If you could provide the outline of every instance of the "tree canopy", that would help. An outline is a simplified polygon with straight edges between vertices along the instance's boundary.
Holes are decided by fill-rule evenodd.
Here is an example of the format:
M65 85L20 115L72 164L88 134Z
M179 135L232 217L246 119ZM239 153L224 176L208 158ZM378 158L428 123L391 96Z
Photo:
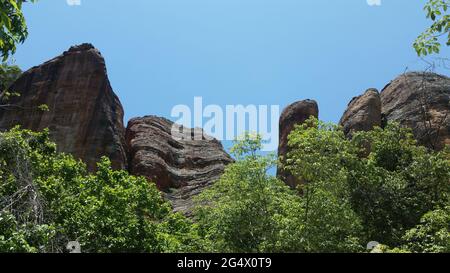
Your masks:
M248 134L232 148L237 161L229 165L220 179L198 197L192 220L173 211L155 185L144 178L130 175L125 171L112 171L108 158L104 158L99 162L97 172L90 174L83 163L68 155L56 152L56 145L49 140L47 131L36 133L16 128L0 134L0 252L63 252L68 241L79 241L83 252L272 252L365 252L367 242L377 241L384 245L382 249L387 252L448 252L450 248L450 198L450 151L434 152L416 145L409 130L394 124L368 132L357 133L349 141L340 127L310 119L306 124L297 127L289 137L290 152L287 157L287 168L304 183L294 190L268 172L277 162L273 155L260 154L261 138Z
M109 159L103 158L98 165L98 171L92 175L88 173L84 164L71 156L57 153L55 144L48 139L48 131L36 133L16 128L8 132L0 133L0 252L63 252L68 241L79 241L83 252L173 252L190 250L190 241L195 242L195 237L190 235L193 226L181 215L172 213L170 206L163 198L154 183L149 183L145 178L131 176L125 171L112 171Z

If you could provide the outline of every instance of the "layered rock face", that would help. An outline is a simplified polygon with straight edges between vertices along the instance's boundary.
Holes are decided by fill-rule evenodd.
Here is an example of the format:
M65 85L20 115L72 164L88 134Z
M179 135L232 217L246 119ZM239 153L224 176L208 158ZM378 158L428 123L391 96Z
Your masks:
M197 139L188 138L182 140L172 137L173 123L166 119L153 116L131 119L125 132L123 124L123 109L119 100L112 90L106 71L105 62L99 51L88 43L70 48L60 56L27 71L14 83L10 90L19 92L21 97L12 97L8 102L12 107L0 109L0 130L5 130L17 125L37 131L49 128L52 140L56 142L59 151L70 153L86 162L89 170L93 171L101 156L109 156L115 169L127 169L131 174L144 176L155 183L172 203L176 211L189 214L192 206L192 198L218 179L232 159L224 150L220 142L209 137ZM414 134L421 144L437 150L450 143L450 78L430 73L408 73L399 77L386 86L380 95L376 89L369 89L361 96L354 98L350 103L340 122L349 138L354 131L369 130L376 126L384 126L385 122L394 121L413 129ZM319 111L317 102L309 100L293 103L284 110L280 118L279 147L278 153L282 160L277 172L278 177L294 188L302 182L283 169L283 160L289 152L288 137L295 125L300 124L312 116L318 117ZM185 129L190 137L197 134L203 135L201 129ZM50 112L38 110L38 105L48 105Z
M435 150L440 150L450 143L450 78L433 73L413 72L406 73L398 77L385 87L380 94L374 89L370 89L363 95L355 98L351 101L340 122L347 136L351 136L352 132L359 131L367 131L376 126L384 127L389 122L397 122L404 126L412 129L415 137L420 144Z
M349 104L347 109L344 114L339 123L343 128L345 134L350 137L354 131L368 131L373 129L374 127L382 125L381 104L381 98L379 92L375 89L368 89L363 95L353 98Z
M96 165L101 156L106 156L110 158L115 168L126 168L126 157L123 120L123 109L118 97L114 94L107 76L105 62L99 51L89 44L84 44L71 48L59 56L39 66L34 67L23 73L10 89L18 92L22 95L7 101L14 106L7 110L0 110L0 128L4 130L20 124L23 128L37 131L49 128L52 140L57 143L59 151L70 153L84 161L90 170L94 170ZM50 108L48 112L39 110L38 106L45 104Z
M163 118L153 117L136 118L130 121L126 131L123 125L124 112L118 97L114 94L107 76L105 62L99 51L89 44L83 44L71 48L59 56L39 66L34 67L23 73L10 89L20 92L21 96L12 98L7 102L13 106L6 109L0 109L0 130L7 130L18 124L27 129L39 131L49 127L51 138L57 145L59 151L72 154L86 163L90 171L94 171L97 163L103 155L109 157L115 169L127 169L131 174L142 175L155 182L173 204L174 209L188 214L192 205L192 198L220 177L227 165L234 160L225 152L220 142L207 136L199 140L187 139L178 141L171 136L172 122ZM37 106L46 104L49 108L48 112L39 110ZM189 136L195 133L203 135L203 131L188 129Z
M306 120L313 116L318 118L319 114L319 110L316 101L312 100L305 100L296 102L290 105L284 109L281 115L279 125L279 139L280 141L278 151L278 155L281 159L281 163L278 167L277 176L288 185L294 189L301 182L287 171L283 169L284 160L287 155L289 151L288 142L288 137L292 130L294 129L295 125L304 123Z
M190 137L182 140L172 137L172 128L174 123L166 119L154 116L148 116L141 118L135 118L129 121L126 133L126 138L129 149L129 169L131 174L144 176L151 181L155 182L159 189L165 192L166 196L172 203L175 210L188 214L192 206L192 198L219 178L227 165L234 160L224 151L220 142L208 137L195 140ZM189 136L198 133L202 134L201 129L184 129L189 131Z
M421 73L416 72L403 74L387 85L381 93L382 113L386 121L394 121L412 129L415 137L419 143L432 149L439 150L443 149L446 144L450 144L450 78L433 73Z

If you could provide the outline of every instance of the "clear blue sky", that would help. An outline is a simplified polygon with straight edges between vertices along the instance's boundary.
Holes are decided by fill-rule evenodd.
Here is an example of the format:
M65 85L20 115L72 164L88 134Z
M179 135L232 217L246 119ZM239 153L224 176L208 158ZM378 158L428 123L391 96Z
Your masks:
M193 96L203 96L204 104L253 104L278 105L282 108L295 101L310 98L318 101L322 120L337 122L350 99L370 87L382 88L392 79L403 72L406 67L415 70L423 68L424 64L417 57L411 46L414 39L428 24L421 9L426 1L396 0L382 0L382 6L370 7L365 0L82 0L82 6L68 6L65 0L41 0L36 4L25 4L25 12L29 26L30 35L26 42L20 46L15 56L16 62L24 70L60 54L72 45L87 42L93 43L102 53L106 60L110 79L114 89L122 101L126 114L125 122L132 117L153 114L168 117L173 106L177 104L193 105ZM450 51L446 48L440 56L449 56ZM448 75L448 69L439 71Z

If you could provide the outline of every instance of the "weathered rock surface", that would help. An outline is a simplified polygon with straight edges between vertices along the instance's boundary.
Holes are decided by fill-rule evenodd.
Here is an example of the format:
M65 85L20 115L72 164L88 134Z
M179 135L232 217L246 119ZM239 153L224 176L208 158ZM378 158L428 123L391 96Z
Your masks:
M60 151L72 154L87 163L89 170L95 170L95 165L102 155L110 158L115 168L129 170L131 174L144 176L155 183L173 204L175 210L188 214L192 206L192 198L218 179L227 165L234 161L224 150L220 142L210 137L180 140L172 137L172 122L166 119L153 116L131 119L125 132L123 124L123 109L119 100L112 90L107 74L105 62L99 51L88 43L71 48L59 56L39 66L34 67L23 73L10 89L20 93L21 97L12 97L8 102L12 107L0 109L0 130L5 130L17 125L37 131L49 128L52 140L56 142ZM380 95L376 89L370 89L361 96L354 98L350 103L340 122L349 137L354 131L369 130L376 126L384 126L387 121L395 121L412 129L419 143L438 150L450 143L450 78L432 73L408 73L399 77L386 86ZM279 155L282 159L289 153L288 137L295 125L303 123L311 116L318 117L319 111L317 102L310 100L293 103L284 110L280 118ZM283 169L283 160L277 170L278 177L291 187L295 187L302 182ZM186 129L190 136L197 133L204 134L200 129ZM37 106L46 104L51 110L47 112L39 110Z
M375 89L368 89L363 95L353 98L349 104L346 110L339 123L343 128L344 132L347 136L351 136L353 132L360 131L368 131L372 129L377 126L381 126L382 119L381 112L381 100L379 92Z
M112 90L107 74L104 60L99 51L89 44L83 44L71 48L59 56L39 66L34 67L23 73L10 89L19 92L22 96L10 99L9 103L15 106L7 110L0 110L0 129L8 129L16 125L20 125L24 128L38 131L49 127L51 139L57 143L59 151L70 153L84 161L91 171L102 155L111 158L114 168L126 168L126 157L123 120L123 109L119 100ZM48 112L39 110L38 106L45 104L50 108Z
M295 125L304 123L306 120L313 116L318 118L319 114L319 110L316 101L312 100L302 100L294 103L285 108L282 113L280 118L279 127L279 141L278 156L282 159L281 164L278 168L277 172L277 176L288 185L293 188L302 183L287 171L283 169L284 161L283 159L285 158L289 151L288 142L288 137L292 130L294 129Z
M214 139L205 139L195 140L191 138L183 139L173 138L171 132L174 123L164 118L153 116L148 116L141 118L135 118L129 121L126 133L126 138L129 149L129 169L131 174L144 176L155 183L159 189L165 192L167 197L172 203L175 210L188 214L192 206L192 198L218 179L227 165L234 160L224 151L221 143ZM193 129L187 129L190 135L194 133ZM195 132L202 133L201 129L196 129Z
M411 72L400 76L387 85L381 93L382 111L383 116L386 122L391 121L399 122L401 125L412 128L414 134L419 143L433 149L438 150L444 148L446 144L450 144L450 78L433 73Z

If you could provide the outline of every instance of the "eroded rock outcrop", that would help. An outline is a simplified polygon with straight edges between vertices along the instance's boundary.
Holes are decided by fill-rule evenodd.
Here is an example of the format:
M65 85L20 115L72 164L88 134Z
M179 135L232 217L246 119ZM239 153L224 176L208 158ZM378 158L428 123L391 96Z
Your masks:
M285 108L282 113L280 118L279 127L279 142L278 155L281 159L281 163L278 167L277 176L289 186L295 188L302 181L300 181L283 168L285 158L289 151L288 142L288 137L292 130L294 129L295 125L304 123L306 120L313 116L318 118L319 114L319 110L316 101L312 100L302 100L294 103Z
M101 156L106 156L110 158L115 168L126 168L126 157L123 120L123 109L118 97L114 94L107 76L105 62L99 51L89 44L83 44L71 48L59 56L39 66L34 67L23 73L10 89L19 92L21 96L12 98L8 103L14 105L7 110L0 110L0 129L8 129L16 125L20 125L24 128L38 131L49 128L52 141L56 142L59 151L70 153L84 161L90 170L94 170L96 165ZM48 112L39 110L37 106L46 104L49 108Z
M381 104L381 100L379 92L375 89L368 89L363 95L353 98L349 104L346 110L339 123L343 128L345 134L350 137L353 132L360 131L368 131L373 129L374 127L382 125Z
M413 72L401 75L384 88L381 93L382 111L383 116L386 122L395 121L406 127L412 128L415 138L423 145L436 150L442 149L446 144L450 144L450 78L433 73Z
M204 139L196 140L188 138L182 140L172 137L172 127L174 123L164 118L153 116L148 116L141 118L135 118L129 121L126 133L126 138L129 149L129 169L131 174L144 176L155 183L161 190L165 192L167 197L172 203L175 210L188 214L192 206L192 198L219 178L227 165L234 160L225 152L220 142L214 139ZM195 133L193 129L187 129L190 135ZM202 130L197 128L195 132L202 134Z

